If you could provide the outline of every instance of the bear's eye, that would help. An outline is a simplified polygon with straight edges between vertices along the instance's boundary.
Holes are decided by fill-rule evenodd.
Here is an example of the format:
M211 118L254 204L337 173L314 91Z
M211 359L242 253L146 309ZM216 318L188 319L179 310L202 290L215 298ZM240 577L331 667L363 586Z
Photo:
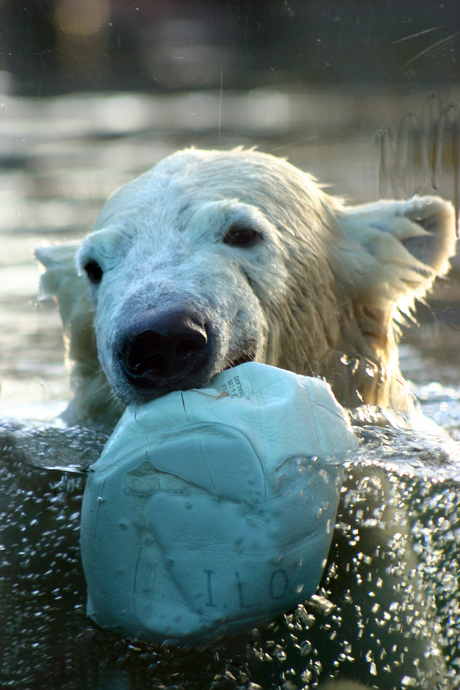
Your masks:
M101 267L98 262L91 258L83 267L83 268L87 275L91 283L98 284L102 281L103 271Z
M260 233L250 228L238 227L234 227L229 230L223 241L226 244L236 247L248 247L252 246L262 239L262 237Z

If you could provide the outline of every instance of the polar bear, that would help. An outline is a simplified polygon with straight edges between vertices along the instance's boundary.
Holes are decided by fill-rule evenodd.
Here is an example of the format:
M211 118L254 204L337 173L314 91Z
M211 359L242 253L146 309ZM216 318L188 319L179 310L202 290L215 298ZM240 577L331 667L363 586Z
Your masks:
M145 402L175 390L206 387L215 373L252 360L327 379L338 401L348 409L370 404L410 413L411 397L398 369L398 323L410 315L415 298L421 299L438 275L444 275L455 247L455 215L452 205L432 196L405 201L382 201L353 208L328 194L308 175L283 160L254 150L204 151L190 149L174 154L115 193L104 206L90 235L81 242L38 248L37 257L43 265L42 291L57 298L62 316L75 396L63 416L67 424L112 429L125 405ZM327 576L341 606L353 605L353 616L343 628L343 655L348 658L352 640L358 680L335 688L372 688L429 687L446 676L433 627L432 608L418 575L418 559L410 544L410 526L397 498L375 498L387 480L369 474L349 494L357 505L356 515L344 511L340 519L352 536L344 546L345 562L357 561L367 568L365 582L376 576L377 601L352 582L353 569L336 572L343 560L332 555ZM331 623L317 615L319 644L332 645ZM336 674L335 660L323 674ZM339 536L335 546L342 548L345 538ZM398 570L390 560L398 556Z
M116 192L103 208L90 235L82 242L39 248L35 254L46 269L41 281L44 294L57 296L63 321L75 396L63 418L70 424L113 426L125 404L144 402L174 390L206 386L216 373L246 361L259 361L307 375L326 377L338 401L349 409L365 404L408 411L411 399L398 369L398 322L410 312L415 298L421 299L438 275L444 275L455 247L455 220L453 206L439 198L427 197L401 201L387 201L352 207L325 193L313 178L282 159L252 150L208 151L191 149L175 153Z

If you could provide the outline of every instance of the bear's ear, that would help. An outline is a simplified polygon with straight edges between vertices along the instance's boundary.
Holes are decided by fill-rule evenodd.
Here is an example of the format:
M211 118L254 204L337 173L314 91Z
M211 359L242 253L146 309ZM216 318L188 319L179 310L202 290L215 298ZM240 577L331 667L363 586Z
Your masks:
M340 260L347 282L355 293L355 298L368 308L381 310L389 317L395 315L395 308L406 313L411 309L415 298L422 298L438 275L443 275L449 268L448 260L455 252L455 217L453 205L436 197L415 197L408 201L382 201L343 210L338 216L339 223L350 242L339 243Z
M343 298L343 308L339 310L340 324L340 338L333 354L324 365L324 374L332 382L335 395L343 405L354 407L364 403L403 410L407 410L409 398L399 371L396 342L398 333L397 322L403 320L403 314L410 314L415 298L423 298L437 276L445 273L449 266L448 260L455 252L455 215L452 205L438 198L425 197L402 201L383 201L352 208L336 208L336 218L339 226L335 241L329 244L329 255L339 293Z
M48 297L52 296L56 298L59 308L64 330L64 337L67 348L67 357L69 361L85 361L90 368L99 368L96 343L93 325L93 315L85 284L83 277L78 275L75 258L80 246L79 242L72 242L63 244L37 248L35 252L36 257L45 268L40 281L40 288L43 295Z
M66 353L66 362L70 366L72 386L76 396L62 416L64 420L70 424L100 425L105 426L111 424L111 417L115 415L115 422L118 416L115 409L117 405L113 399L98 358L96 339L93 322L94 316L83 276L78 275L75 257L80 247L80 243L73 242L63 244L36 248L35 256L45 268L40 281L42 295L56 298L63 324Z

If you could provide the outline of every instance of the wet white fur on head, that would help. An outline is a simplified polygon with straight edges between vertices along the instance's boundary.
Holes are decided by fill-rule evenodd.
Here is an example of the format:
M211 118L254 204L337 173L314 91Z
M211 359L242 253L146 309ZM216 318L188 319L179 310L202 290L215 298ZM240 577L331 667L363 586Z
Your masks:
M191 300L205 312L219 330L219 352L222 368L238 349L240 339L254 340L255 359L303 373L321 374L332 380L344 374L344 385L337 379L334 391L345 405L350 383L344 368L336 364L343 355L373 362L376 368L398 373L393 322L399 310L408 311L415 297L422 297L437 275L446 272L455 241L453 207L438 198L386 201L350 209L323 192L311 177L281 159L252 151L225 152L185 150L171 156L118 191L108 200L95 223L94 230L83 242L77 259L80 275L88 259L98 261L105 275L100 286L88 284L91 301L87 298L84 276L78 276L74 259L76 244L38 250L37 255L47 269L42 281L43 290L58 297L69 343L68 356L74 363L81 405L86 405L85 387L102 365L111 377L110 346L132 305L152 307L169 300ZM252 228L264 239L250 249L229 246L222 241L232 226ZM374 390L376 379L368 395L384 399L388 392ZM92 327L93 319L98 333L98 356ZM101 416L108 414L100 402ZM359 405L359 398L347 402Z

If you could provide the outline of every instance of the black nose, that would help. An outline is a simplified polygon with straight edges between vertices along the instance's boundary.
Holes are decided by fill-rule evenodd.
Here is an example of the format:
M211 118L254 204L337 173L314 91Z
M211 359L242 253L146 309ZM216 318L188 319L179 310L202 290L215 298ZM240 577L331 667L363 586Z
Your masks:
M205 350L208 344L208 337L205 326L187 312L173 310L151 317L137 325L137 331L127 336L121 350L120 359L122 368L135 385L145 388L155 387L169 379L183 379L198 372L206 362Z

